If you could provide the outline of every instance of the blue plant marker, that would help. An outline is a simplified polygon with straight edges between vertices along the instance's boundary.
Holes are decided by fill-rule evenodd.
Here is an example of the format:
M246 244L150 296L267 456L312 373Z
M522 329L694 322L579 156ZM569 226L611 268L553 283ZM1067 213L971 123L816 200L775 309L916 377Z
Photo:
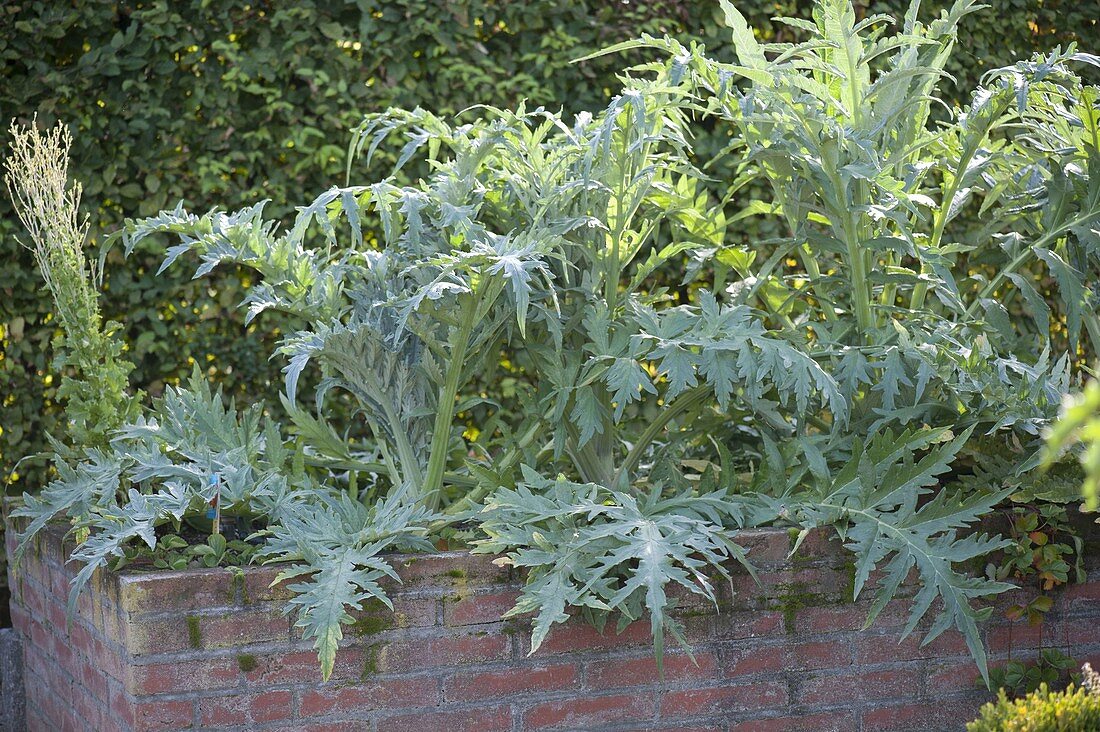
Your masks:
M217 512L216 508L218 501L217 493L214 499L208 504L208 508L206 512L206 518L212 520L216 518ZM208 484L212 487L216 487L219 481L219 477L218 473L214 473L209 476Z
M210 486L216 489L214 496L207 511L207 518L212 519L212 534L220 534L220 474L215 472L210 475Z

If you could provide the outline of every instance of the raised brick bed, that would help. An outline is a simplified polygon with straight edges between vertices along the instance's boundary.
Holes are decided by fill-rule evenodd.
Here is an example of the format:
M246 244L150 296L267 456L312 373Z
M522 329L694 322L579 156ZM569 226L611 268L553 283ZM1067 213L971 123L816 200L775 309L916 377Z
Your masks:
M695 663L675 649L667 656L663 681L650 655L648 625L637 623L620 635L601 635L579 621L554 631L537 654L528 656L529 632L525 622L498 619L514 598L517 577L484 558L452 553L395 560L405 584L391 588L397 614L371 607L350 627L331 682L321 684L315 656L281 613L285 590L269 587L276 571L268 568L100 575L95 579L68 631L63 609L72 568L65 567L59 533L44 537L12 582L14 623L24 642L28 730L359 730L472 731L557 729L750 730L754 731L959 730L989 696L975 687L977 672L958 636L947 634L923 649L914 637L898 642L905 606L890 606L869 631L860 631L866 607L849 603L850 569L839 546L812 535L794 561L787 561L788 534L763 530L748 537L753 561L762 569L760 588L741 573L723 592L722 612L691 602L680 611L695 651ZM985 630L994 660L1032 656L1039 645L1060 647L1081 660L1100 661L1100 572L1093 581L1062 594L1042 630L1004 622L999 611Z

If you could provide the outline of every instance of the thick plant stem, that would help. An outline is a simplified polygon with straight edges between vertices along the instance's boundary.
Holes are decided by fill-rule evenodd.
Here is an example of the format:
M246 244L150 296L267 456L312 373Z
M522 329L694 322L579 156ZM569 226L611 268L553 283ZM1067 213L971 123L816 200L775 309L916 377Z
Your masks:
M444 385L440 393L434 423L427 470L420 495L428 507L434 509L438 508L447 458L451 426L453 420L456 398L471 334L479 311L475 304L466 309L459 328L452 343L451 359L446 372Z
M875 326L871 302L872 296L868 273L868 262L860 243L860 227L853 214L848 214L844 220L843 230L849 266L851 290L854 310L859 331L858 337L863 341Z
M967 169L980 148L980 144L971 144L966 146L956 166L950 183L946 189L936 218L932 235L929 244L929 250L934 251L940 246L955 198L959 191ZM918 282L912 293L910 301L910 310L916 310L923 308L926 298L928 286L925 282ZM1007 106L1007 102L1002 101L995 107L995 111L990 116L990 121L975 143L984 143L996 120ZM921 262L921 275L931 274L931 269L926 263Z
M850 261L853 304L857 322L860 332L859 336L862 340L873 327L871 303L867 285L867 270L862 252L854 234L847 241L848 256Z
M638 440L636 441L616 473L610 487L617 488L621 481L628 477L631 471L635 468L645 451L671 421L689 409L703 402L711 393L710 387L699 386L682 394L666 407L655 420L651 422Z
M992 295L1000 285L1024 263L1035 256L1035 250L1043 248L1077 226L1086 223L1091 219L1100 217L1100 212L1091 211L1077 217L1049 232L1037 240L1034 244L1024 247L1006 266L1001 268L980 292L964 313L966 317L973 317L982 300Z

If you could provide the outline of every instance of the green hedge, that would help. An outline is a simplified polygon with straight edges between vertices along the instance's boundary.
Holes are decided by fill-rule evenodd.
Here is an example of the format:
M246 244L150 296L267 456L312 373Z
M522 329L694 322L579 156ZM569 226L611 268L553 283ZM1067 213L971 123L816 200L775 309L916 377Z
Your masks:
M123 215L150 214L182 199L199 210L216 200L242 203L269 197L274 211L286 215L283 201L300 200L343 180L347 131L364 113L399 104L452 113L475 103L510 105L525 97L572 111L600 106L619 87L613 73L624 61L612 56L574 65L572 59L642 32L700 38L719 57L730 55L715 18L718 4L700 0L653 2L515 0L331 0L327 2L164 0L145 2L17 0L0 7L0 117L68 122L76 135L73 170L85 184L86 207L95 232L116 226ZM271 394L270 383L279 381L279 363L266 361L264 341L288 325L269 319L246 331L231 307L242 298L240 275L229 271L216 280L188 281L182 267L156 277L159 254L142 251L126 262L111 254L104 308L107 316L125 322L139 385L153 392L189 371L192 358L216 373L229 392L245 400ZM61 433L49 354L52 328L48 301L29 255L16 244L19 232L5 196L0 211L0 471L12 492L40 485L44 467L25 463L15 476L15 461L44 447L46 431ZM953 69L963 90L973 88L981 71L1076 38L1087 49L1100 50L1100 33L1094 8L1077 0L989 0L995 7L972 22ZM792 40L791 30L768 24L767 17L805 12L805 0L743 0L737 3L752 23L783 40ZM909 0L868 3L865 10L901 16ZM926 14L944 4L925 1Z

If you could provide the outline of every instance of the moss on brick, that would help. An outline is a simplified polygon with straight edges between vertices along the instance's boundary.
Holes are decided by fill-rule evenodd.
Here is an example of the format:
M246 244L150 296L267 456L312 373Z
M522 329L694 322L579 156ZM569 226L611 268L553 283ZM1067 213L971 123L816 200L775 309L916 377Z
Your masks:
M361 617L352 624L351 629L354 634L360 637L374 635L393 627L394 623L393 617L380 614L372 614Z
M809 591L808 586L801 582L780 584L780 594L776 595L777 608L783 615L786 633L796 633L796 625L797 613L805 608L823 605L822 598L820 594Z
M237 654L237 661L240 671L246 673L253 671L257 665L257 660L254 654Z
M381 650L383 646L380 644L371 644L366 647L364 651L364 661L360 677L360 681L365 681L378 672L378 661Z
M449 577L455 579L465 579L466 575L465 571L461 569L450 569L445 574Z
M831 607L850 603L854 586L855 566L854 562L848 562L844 565L847 575L846 586L840 600L836 600L828 594L820 592L814 592L809 584L802 582L783 583L778 586L779 592L775 597L775 608L783 614L786 633L795 633L798 611L813 607Z
M351 625L351 632L360 637L374 635L394 627L395 621L394 613L379 599L373 598L361 604L362 616Z
M709 608L695 607L682 610L678 614L680 617L685 619L692 618L709 616L714 614L714 611Z
M200 625L200 617L193 615L187 615L186 620L189 643L192 648L197 649L202 648L202 635Z
M239 567L227 567L230 575L229 589L227 595L230 602L234 603L240 602L245 605L249 605L251 602L248 592L243 569Z
M843 598L845 602L854 603L854 597L856 577L856 565L854 559L847 559L842 566L845 571L847 579L844 590Z

